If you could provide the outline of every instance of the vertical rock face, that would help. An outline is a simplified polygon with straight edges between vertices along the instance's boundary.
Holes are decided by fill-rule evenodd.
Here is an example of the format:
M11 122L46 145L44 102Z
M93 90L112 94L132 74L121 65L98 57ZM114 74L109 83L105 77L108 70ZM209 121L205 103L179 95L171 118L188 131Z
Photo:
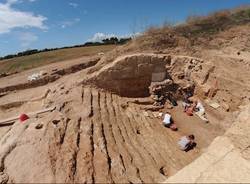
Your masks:
M107 90L120 95L120 96L133 97L144 97L149 95L149 87L152 82L160 82L168 79L181 88L193 85L192 77L199 82L198 80L203 80L204 84L209 76L209 75L202 78L198 77L203 75L202 66L203 61L201 60L190 57L178 56L173 56L158 54L135 54L133 55L128 55L118 58L111 63L105 66L92 76L88 81L88 83ZM198 75L192 75L195 71ZM177 92L178 88L172 92Z
M144 54L136 54L134 55L130 55L116 59L115 61L107 66L103 67L90 81L97 86L118 94L122 96L131 97L141 97L149 95L148 88L153 78L154 81L164 80L166 75L166 71L165 66L171 65L171 57L166 55Z

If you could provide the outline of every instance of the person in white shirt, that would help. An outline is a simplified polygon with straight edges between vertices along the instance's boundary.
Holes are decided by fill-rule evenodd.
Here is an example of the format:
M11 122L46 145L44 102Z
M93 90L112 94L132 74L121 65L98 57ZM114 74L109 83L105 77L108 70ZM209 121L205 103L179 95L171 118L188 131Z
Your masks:
M186 152L192 149L196 146L196 143L194 141L195 137L194 135L190 135L188 136L184 136L180 139L178 143L179 147L182 151L186 151Z
M194 102L197 104L195 108L196 109L196 113L195 114L199 117L206 122L208 122L208 120L205 116L205 109L201 102L199 101Z
M166 113L164 116L163 121L163 125L168 128L169 128L174 131L177 131L177 128L173 121L172 116L170 114Z
M199 112L202 114L206 113L205 112L205 109L203 105L202 106L201 102L197 102L196 108L198 111Z
M164 126L169 127L171 125L172 119L171 121L172 118L170 114L166 113L164 116L163 122Z

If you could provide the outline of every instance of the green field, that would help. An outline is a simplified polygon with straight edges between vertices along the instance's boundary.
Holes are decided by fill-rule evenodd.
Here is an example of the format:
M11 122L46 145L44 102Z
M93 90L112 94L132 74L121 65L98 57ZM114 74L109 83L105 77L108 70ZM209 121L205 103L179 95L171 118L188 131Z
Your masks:
M63 61L71 59L75 59L80 57L87 56L95 55L101 52L107 52L115 48L117 46L113 45L103 45L99 46L93 46L85 47L71 48L58 50L54 51L44 52L32 55L20 57L18 57L11 59L0 61L0 74L3 73L7 73L18 72L29 69L34 68L52 63Z

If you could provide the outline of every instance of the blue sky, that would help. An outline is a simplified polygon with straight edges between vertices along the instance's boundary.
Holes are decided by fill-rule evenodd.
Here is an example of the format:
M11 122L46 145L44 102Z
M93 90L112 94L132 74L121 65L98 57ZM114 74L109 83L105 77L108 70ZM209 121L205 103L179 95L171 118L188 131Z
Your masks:
M190 15L205 15L213 11L228 8L237 7L235 6L250 4L250 0L0 0L0 56L28 49L37 49L68 46L78 44L82 44L87 41L97 41L103 38L111 36L124 36L136 33L141 32L147 27L153 25L160 25L167 21L170 22L182 22Z

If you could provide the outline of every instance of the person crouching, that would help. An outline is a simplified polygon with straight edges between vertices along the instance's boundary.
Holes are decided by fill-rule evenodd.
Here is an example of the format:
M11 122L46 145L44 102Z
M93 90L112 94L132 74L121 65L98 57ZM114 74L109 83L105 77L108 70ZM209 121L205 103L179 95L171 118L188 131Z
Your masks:
M174 123L172 118L170 114L166 113L163 118L163 125L168 128L169 128L174 131L177 131L178 129L175 123Z
M195 136L194 135L190 135L188 136L184 136L180 139L178 143L179 147L182 151L184 151L188 152L188 151L193 149L196 145L195 141L194 143Z

